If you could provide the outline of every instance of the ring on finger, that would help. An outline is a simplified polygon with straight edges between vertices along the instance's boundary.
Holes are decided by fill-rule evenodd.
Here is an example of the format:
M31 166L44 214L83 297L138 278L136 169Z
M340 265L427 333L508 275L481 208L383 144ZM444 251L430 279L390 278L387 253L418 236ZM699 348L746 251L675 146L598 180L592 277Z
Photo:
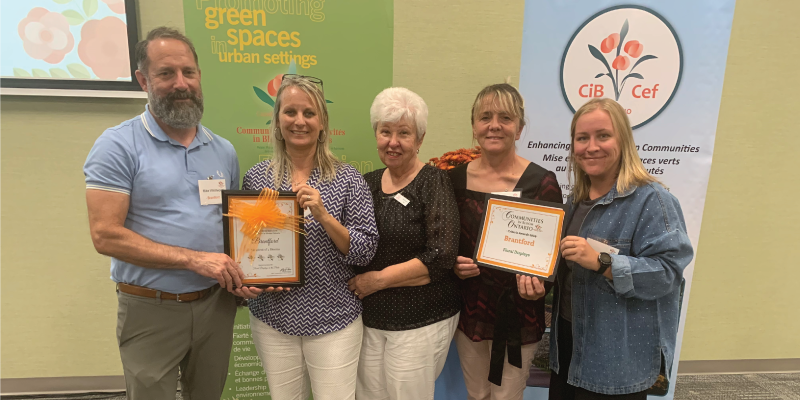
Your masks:
M305 199L308 201L312 200L311 199L311 196L309 195L305 195Z

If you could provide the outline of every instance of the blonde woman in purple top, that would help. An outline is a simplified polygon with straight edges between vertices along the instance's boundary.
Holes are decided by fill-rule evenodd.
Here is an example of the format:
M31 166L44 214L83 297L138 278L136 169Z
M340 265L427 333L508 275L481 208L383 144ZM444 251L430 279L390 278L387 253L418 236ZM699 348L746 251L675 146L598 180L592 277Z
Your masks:
M359 172L351 166L335 159L328 147L328 117L320 79L285 74L276 98L273 133L276 140L272 159L257 164L246 173L242 187L251 190L270 189L296 192L301 207L310 211L305 226L305 285L288 291L278 289L267 293L255 288L242 288L239 294L253 299L249 301L253 339L264 366L273 400L306 399L311 391L316 400L355 399L357 367L363 331L361 301L348 290L347 281L354 276L351 265L367 265L374 255L378 240L371 197L367 185Z

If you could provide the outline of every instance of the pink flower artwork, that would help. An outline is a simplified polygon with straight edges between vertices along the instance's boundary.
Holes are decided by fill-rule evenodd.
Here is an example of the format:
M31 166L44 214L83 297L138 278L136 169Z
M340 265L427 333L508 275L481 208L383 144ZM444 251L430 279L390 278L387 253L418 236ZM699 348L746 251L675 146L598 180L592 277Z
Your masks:
M612 68L616 69L617 70L625 70L630 66L630 62L628 58L623 55L619 55L621 56L616 57L612 64Z
M107 4L110 9L114 12L118 14L125 14L125 5L124 0L102 0L103 2Z
M90 67L98 78L111 80L119 78L130 77L130 63L127 39L127 29L125 23L117 17L106 17L100 20L88 20L81 29L81 40L78 45L78 54L83 63Z
M646 55L642 56L644 45L637 40L632 40L624 42L629 30L629 22L626 18L619 33L614 33L610 34L600 42L600 50L591 44L588 45L589 51L592 56L603 64L607 72L601 72L595 75L595 79L608 77L611 81L614 89L615 100L619 100L621 94L625 84L629 78L636 79L645 79L641 73L633 72L636 67L643 62L659 58L654 55ZM608 60L604 54L611 53L615 48L616 50L613 60L609 66ZM620 71L628 71L625 75L620 79ZM620 54L620 50L624 50L628 55ZM634 63L628 56L637 60Z
M51 64L56 64L62 61L66 55L74 49L74 38L69 29L69 24L66 18L61 14L49 11L41 7L37 7L32 9L24 19L18 24L18 32L23 42L23 47L27 54L35 59L39 59Z
M608 53L617 48L620 40L620 35L616 33L612 33L605 39L601 43L601 51L604 53Z
M638 58L641 54L643 50L643 45L639 41L635 40L631 40L624 45L624 51L634 58Z
M269 82L268 87L268 93L273 97L277 96L277 92L281 85L282 84L283 74L279 74Z

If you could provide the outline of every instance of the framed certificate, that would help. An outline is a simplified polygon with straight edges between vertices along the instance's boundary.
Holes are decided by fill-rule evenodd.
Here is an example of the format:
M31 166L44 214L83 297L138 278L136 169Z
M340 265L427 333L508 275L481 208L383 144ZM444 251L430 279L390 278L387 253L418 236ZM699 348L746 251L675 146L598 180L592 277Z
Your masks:
M262 229L260 239L254 250L239 254L247 246L242 246L243 241L252 240L241 232L244 221L232 216L223 218L224 250L233 260L240 259L240 266L245 275L244 284L248 286L264 287L277 286L287 287L302 286L304 282L304 235L287 229L276 229L266 228ZM223 190L222 195L223 214L228 214L232 206L239 202L255 205L262 191L250 190ZM284 214L290 216L302 216L303 212L294 192L279 192L275 205ZM300 222L300 231L304 227Z
M478 265L494 268L522 275L536 276L548 281L554 281L560 253L559 249L566 209L566 205L520 198L514 198L493 194L487 194L485 211L482 220L474 257Z

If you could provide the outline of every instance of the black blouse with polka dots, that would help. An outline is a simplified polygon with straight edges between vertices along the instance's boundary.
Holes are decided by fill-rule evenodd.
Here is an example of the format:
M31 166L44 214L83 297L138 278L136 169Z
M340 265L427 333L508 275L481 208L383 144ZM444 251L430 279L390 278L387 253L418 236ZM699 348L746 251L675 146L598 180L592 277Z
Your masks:
M415 329L435 323L457 314L460 309L460 298L452 271L458 250L459 228L459 215L450 181L446 172L426 164L410 183L398 192L383 193L381 181L385 168L364 175L372 193L380 239L377 251L370 264L365 267L354 266L356 273L381 270L389 266L418 258L428 269L431 282L426 285L385 289L363 298L363 321L366 326L377 329L395 331ZM409 201L404 205L396 198L398 194Z

